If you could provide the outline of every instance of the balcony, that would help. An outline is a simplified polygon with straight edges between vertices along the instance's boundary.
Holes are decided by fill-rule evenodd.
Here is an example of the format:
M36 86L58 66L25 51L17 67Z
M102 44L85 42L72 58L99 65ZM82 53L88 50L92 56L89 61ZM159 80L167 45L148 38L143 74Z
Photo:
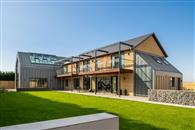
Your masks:
M56 70L57 77L61 77L72 76L72 72L65 71L64 68L59 68L61 69Z
M57 77L64 77L71 76L86 75L103 74L113 73L124 72L132 72L133 68L133 61L131 60L126 59L122 59L121 62L121 68L119 67L119 63L116 59L116 61L111 60L104 62L96 64L96 68L95 70L95 65L89 64L80 66L79 68L74 67L72 68L72 72L67 72L63 70L65 69L60 69L56 71L57 75Z

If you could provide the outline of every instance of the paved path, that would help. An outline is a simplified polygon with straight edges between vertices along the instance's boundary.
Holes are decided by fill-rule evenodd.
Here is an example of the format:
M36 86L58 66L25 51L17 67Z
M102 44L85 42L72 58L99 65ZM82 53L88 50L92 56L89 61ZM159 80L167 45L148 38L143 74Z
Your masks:
M148 97L144 97L132 96L125 96L121 95L120 97L114 94L110 94L106 93L107 94L103 93L97 93L95 94L91 92L86 92L70 91L61 91L59 92L71 93L85 95L93 96L102 97L110 98L119 99L134 101L142 102L147 103L157 104L171 106L181 107L188 108L194 108L195 110L195 106L180 105L178 104L165 103L159 102L150 101L149 102Z

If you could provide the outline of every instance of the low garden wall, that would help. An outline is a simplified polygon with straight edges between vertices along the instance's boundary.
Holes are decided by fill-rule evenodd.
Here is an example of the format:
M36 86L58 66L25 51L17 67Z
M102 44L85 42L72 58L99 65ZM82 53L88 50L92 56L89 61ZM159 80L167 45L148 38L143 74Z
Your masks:
M51 120L47 121L43 121L39 122L31 123L17 125L2 127L0 127L0 130L119 130L119 120L118 116L113 115L106 113L99 113L97 114L93 114L89 115L79 116L67 118Z
M15 81L10 81L0 80L0 89L15 89Z
M148 94L149 100L150 101L154 101L161 102L170 103L177 104L186 105L195 106L195 91L181 90L158 90L152 89L154 90L149 90Z

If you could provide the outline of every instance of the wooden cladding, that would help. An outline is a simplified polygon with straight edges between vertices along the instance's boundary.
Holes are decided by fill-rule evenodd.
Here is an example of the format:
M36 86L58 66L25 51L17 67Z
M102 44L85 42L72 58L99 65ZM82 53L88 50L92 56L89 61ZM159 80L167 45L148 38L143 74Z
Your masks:
M181 88L181 78L179 77L174 77L166 75L156 75L155 78L156 79L155 82L155 89L163 89L176 90Z
M112 55L107 55L100 57L99 56L96 60L96 67L95 64L95 59L86 59L86 60L74 63L70 63L63 66L68 69L67 70L65 73L62 67L58 70L57 71L57 77L69 77L75 75L95 74L110 73L114 73L119 71L132 72L133 68L134 60L134 55L133 51L128 51L130 50L122 52L121 57L121 70L119 64L120 63L119 60L118 62L119 58L113 60ZM117 53L113 55L118 55L118 53ZM115 65L117 66L113 66L113 64Z
M158 45L155 40L151 35L150 37L141 44L136 48L137 50L145 52L156 55L163 57L164 57L164 55L162 51Z

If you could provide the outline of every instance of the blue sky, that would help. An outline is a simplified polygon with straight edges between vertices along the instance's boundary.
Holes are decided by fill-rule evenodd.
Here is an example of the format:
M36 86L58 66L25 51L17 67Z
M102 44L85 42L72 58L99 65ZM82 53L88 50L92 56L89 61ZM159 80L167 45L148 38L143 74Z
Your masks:
M14 71L16 52L18 51L35 52L54 54L61 56L72 56L91 49L115 42L129 39L141 35L153 32L155 32L163 46L169 55L168 60L180 70L184 75L184 81L195 81L195 55L194 51L195 47L194 32L194 8L195 4L191 1L186 2L184 1L163 1L151 2L153 1L145 2L141 1L137 2L133 1L114 1L110 2L102 1L101 2L95 1L85 1L81 2L77 1L73 2L67 1L43 1L33 0L24 2L15 0L10 1L6 0L1 2L1 8L2 12L1 19L1 38L2 44L1 53L0 68L5 71Z

